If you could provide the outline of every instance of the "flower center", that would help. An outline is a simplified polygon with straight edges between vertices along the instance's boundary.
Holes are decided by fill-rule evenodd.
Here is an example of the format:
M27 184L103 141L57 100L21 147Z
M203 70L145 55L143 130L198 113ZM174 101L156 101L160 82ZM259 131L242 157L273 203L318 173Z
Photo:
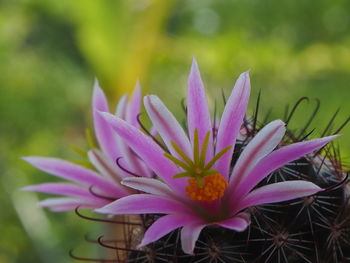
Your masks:
M225 180L221 174L217 173L217 174L208 175L203 178L203 186L200 186L195 178L192 178L188 179L188 184L186 188L186 196L190 197L192 200L199 201L213 201L217 199L222 197L224 194L224 192L228 185L227 181Z
M222 197L227 186L227 182L225 179L217 170L211 169L218 159L222 157L231 147L231 146L226 147L214 156L210 161L206 163L206 154L210 136L210 132L207 132L200 150L197 128L194 132L193 151L193 158L189 157L179 146L172 142L172 145L175 150L182 159L181 160L165 152L165 156L183 169L185 171L173 176L175 178L191 177L188 180L188 186L186 186L186 196L190 197L192 200L203 201L213 201Z

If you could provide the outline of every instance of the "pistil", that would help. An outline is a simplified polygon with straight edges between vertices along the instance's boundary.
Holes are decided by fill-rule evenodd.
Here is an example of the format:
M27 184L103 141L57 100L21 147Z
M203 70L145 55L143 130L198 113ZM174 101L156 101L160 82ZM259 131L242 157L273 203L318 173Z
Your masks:
M185 170L184 172L174 175L174 178L190 177L188 180L188 184L186 187L186 196L187 196L196 201L213 201L222 197L228 185L227 181L225 179L217 170L211 169L215 162L225 154L231 147L231 146L226 147L214 156L213 159L206 163L206 153L210 136L210 132L207 132L202 145L202 149L199 148L198 131L196 128L194 133L193 154L193 160L183 152L181 148L172 141L172 144L177 153L181 156L183 160L181 160L167 153L165 155L166 157Z

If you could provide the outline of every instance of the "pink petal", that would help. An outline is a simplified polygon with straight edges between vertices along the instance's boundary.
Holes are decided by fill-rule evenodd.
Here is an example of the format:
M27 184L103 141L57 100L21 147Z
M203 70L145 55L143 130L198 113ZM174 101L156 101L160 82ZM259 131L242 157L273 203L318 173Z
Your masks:
M248 144L241 154L236 163L230 178L230 191L234 191L231 189L236 189L237 185L239 181L243 181L247 175L261 159L270 153L279 143L284 135L285 131L285 124L280 120L275 120L266 125Z
M113 131L102 117L97 113L100 111L109 112L107 100L102 90L99 86L98 82L96 81L94 86L93 97L93 112L94 128L96 137L100 147L110 160L110 161L114 161L118 157L120 156L116 143L116 139Z
M139 159L130 149L125 143L121 137L116 134L118 148L120 155L117 157L122 157L123 159L122 161L127 165L123 167L133 173L139 174L141 176L146 176L150 177L151 173ZM137 115L139 112L136 114L137 109L135 108L140 108L140 100L141 92L140 88L136 87L133 95L131 99L131 103L137 103L137 107L127 103L127 97L126 95L121 98L117 106L116 112L116 116L124 120L128 119L129 122L132 126L136 121L137 125L134 127L139 127L137 120ZM121 174L120 170L121 170L118 166L118 173L123 177L128 177L131 175L123 171ZM134 113L130 113L130 109ZM132 109L129 107L134 107ZM130 116L133 115L133 117Z
M117 200L111 203L106 206L96 210L96 212L106 214L133 214L160 213L164 214L175 213L190 213L191 211L189 207L182 203L167 197L161 196L156 196L148 194L135 194Z
M137 81L137 83L127 107L126 116L125 120L132 125L136 127L139 127L139 124L137 118L140 112L141 100L141 89L139 81Z
M151 138L147 136L136 128L127 123L119 118L107 113L101 113L111 126L124 140L134 151L138 155L139 155L146 164L173 189L184 195L186 181L187 180L183 178L175 179L172 177L179 172L179 170L176 165L169 160L164 156L164 150L159 147Z
M69 210L74 210L78 207L87 208L96 208L101 207L107 204L109 202L108 201L101 199L84 199L64 198L48 198L38 203L39 206L43 207L47 207L51 209L53 211L57 211L57 212Z
M113 197L119 197L120 195L118 188L116 188L114 183L104 178L103 178L93 171L82 166L78 165L59 159L55 158L35 157L24 157L23 159L35 167L50 174L69 180L89 186L96 187L103 191L104 194Z
M295 143L281 148L273 152L261 160L240 183L236 188L236 192L231 192L231 203L234 204L235 203L249 192L263 179L269 174L275 170L290 162L299 158L316 150L321 148L336 137L338 136L336 134L335 136L331 136L312 140L304 142Z
M238 209L241 210L251 206L261 205L267 203L273 203L285 201L307 196L312 195L322 190L323 189L314 184L310 182L298 180L291 181L281 182L263 186L254 190L247 195L240 203Z
M119 100L116 107L115 115L120 118L125 120L126 118L127 106L128 101L128 97L127 95L123 95ZM107 110L106 112L108 112Z
M198 220L198 219L185 215L167 215L162 217L155 222L149 227L145 233L142 241L138 246L138 248L145 246L161 238L172 231L194 220Z
M145 166L145 165L138 155L134 153L131 149L120 136L117 135L118 139L117 138L120 153L121 153L122 160L126 163L126 166L122 166L125 168L129 171L140 176L152 177L152 174L148 167ZM132 174L127 174L127 176L122 176L124 177L128 177Z
M121 181L121 178L112 166L112 164L105 156L102 152L96 149L88 151L88 156L89 160L100 174L104 176L109 179L117 181ZM114 162L113 166L117 166Z
M141 87L138 81L132 95L129 104L126 95L121 98L117 106L116 113L115 115L120 118L127 121L128 123L137 128L140 126L137 118L140 112L141 102ZM133 173L139 174L140 176L144 176L151 177L152 175L151 171L140 160L131 150L125 143L121 137L116 134L118 148L120 153L119 157L123 157L123 160L126 166L122 166ZM124 172L122 173L119 172L119 166L118 171L124 178L130 176L130 174Z
M236 215L232 218L226 219L228 220L221 221L217 224L225 228L227 228L235 231L240 232L244 231L250 223L250 215L246 213L241 213Z
M171 112L170 112L158 97L154 95L149 95L144 98L144 104L147 112L155 128L162 138L170 151L172 155L179 156L173 148L170 141L174 141L188 156L192 157L192 148L188 138L183 129Z
M195 246L196 241L197 241L201 231L207 224L203 224L201 221L200 223L196 222L188 225L186 225L182 228L181 233L181 238L182 250L187 254L194 255L193 251Z
M156 179L139 177L128 177L123 180L122 183L124 185L131 188L147 193L161 196L170 197L174 196L174 194L170 188L167 185Z
M62 195L80 197L93 197L89 191L89 190L73 184L65 183L42 183L44 184L33 185L27 186L23 188L22 189L22 190L27 191L32 191L45 193Z
M212 128L211 124L209 108L207 102L205 94L204 86L202 82L200 74L197 63L195 59L193 59L191 70L188 80L187 107L188 129L189 135L193 143L193 138L195 129L198 129L199 142L201 146L207 132L212 132ZM210 136L209 146L207 152L207 160L210 160L213 156L213 146L212 136Z
M95 132L102 150L105 155L110 163L114 163L117 158L123 156L120 150L121 141L105 120L97 113L98 111L109 112L107 102L104 94L102 90L97 86L95 86L94 94L97 94L94 97L94 106L96 103L96 107L94 107L94 114ZM117 115L125 116L126 109L127 103L127 96L125 95L121 97L117 105ZM130 175L123 171L123 170L116 166L115 169L120 176L125 177Z
M108 159L98 150L91 150L88 152L88 156L90 161L98 171L101 175L103 175L109 179L107 180L112 180L115 184L114 183L115 186L118 190L120 197L123 196L130 194L130 191L120 184L121 180L121 178L116 172L117 168L116 170L117 165L115 163L113 168L112 166Z
M247 107L250 93L250 84L249 73L245 72L240 75L228 100L223 113L218 130L216 148L216 153L220 152L223 149L228 146L233 146L230 150L216 162L215 168L226 178L228 178L228 175L233 152L237 136L238 136Z

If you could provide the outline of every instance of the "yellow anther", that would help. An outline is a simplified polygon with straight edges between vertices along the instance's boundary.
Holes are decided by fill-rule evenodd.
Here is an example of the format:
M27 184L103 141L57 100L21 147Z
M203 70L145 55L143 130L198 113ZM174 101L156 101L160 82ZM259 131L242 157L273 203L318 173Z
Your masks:
M220 174L214 174L203 177L203 182L204 180L203 186L200 186L197 182L195 178L192 178L188 179L188 184L186 187L186 196L190 197L192 200L201 201L213 201L223 196L226 189L228 185L227 182L224 177Z

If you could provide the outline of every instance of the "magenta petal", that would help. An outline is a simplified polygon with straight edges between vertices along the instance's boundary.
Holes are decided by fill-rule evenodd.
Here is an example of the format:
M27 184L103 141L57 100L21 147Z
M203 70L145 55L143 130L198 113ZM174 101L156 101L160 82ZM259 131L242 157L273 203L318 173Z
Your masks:
M297 159L318 149L319 149L338 136L336 134L335 136L331 136L312 140L304 142L295 143L281 148L273 152L269 155L262 159L250 172L241 183L236 187L236 191L231 197L231 201L233 205L238 199L240 199L253 189L255 186L257 184L270 173L288 163Z
M60 212L58 211L74 210L78 207L85 208L98 208L103 206L107 204L109 202L108 201L101 199L86 199L64 198L48 198L38 203L39 206L44 207L50 208L53 212L54 211Z
M244 231L250 223L250 215L246 213L241 213L236 215L232 218L230 218L226 220L220 222L217 224L223 227L226 228L240 232Z
M262 158L269 154L279 143L283 137L285 132L285 124L280 120L275 120L266 125L248 144L241 154L236 163L230 178L230 191L235 191L232 189L236 189L237 185L240 181L244 181L246 176Z
M193 218L189 216L183 215L167 215L162 217L155 222L149 227L145 233L142 242L137 246L140 247L145 246L152 242L153 242L161 238L172 231L184 225L190 223Z
M23 188L22 189L22 190L27 191L32 191L45 193L62 195L80 197L93 197L89 191L89 190L73 184L65 183L42 183L44 184L33 185L27 186Z
M122 184L126 186L146 193L162 196L172 197L174 194L170 188L167 185L156 179L140 177L127 177L129 178L125 178L122 182Z
M24 157L23 159L35 167L50 174L69 180L89 186L96 187L103 191L104 194L113 197L119 197L120 193L116 187L114 183L100 176L95 172L82 166L78 165L59 159L55 158L35 157Z
M191 70L188 80L187 107L188 129L189 135L193 143L193 138L195 129L198 129L198 133L200 145L201 146L207 132L211 132L212 130L209 108L207 102L205 94L204 86L202 82L200 74L197 63L195 59L193 59ZM210 136L208 151L207 160L211 159L213 157L212 136Z
M187 156L192 156L192 148L189 140L186 134L181 126L173 115L166 107L158 97L154 95L149 95L144 98L144 104L147 112L155 128L162 138L170 151L172 155L179 156L171 144L171 140L177 145L185 152Z
M191 255L195 254L193 252L195 245L196 241L197 241L201 231L208 224L203 224L203 222L197 222L195 223L190 224L184 226L181 231L181 238L182 250L186 253Z
M216 153L220 152L223 149L228 146L233 146L230 150L216 162L215 168L226 178L228 177L229 170L235 143L240 130L245 113L247 108L250 92L250 84L249 73L245 72L240 75L228 100L225 107L220 123L218 130L216 148Z
M160 213L164 214L175 213L190 213L191 211L187 206L182 203L170 198L162 196L156 196L148 194L137 194L124 197L113 202L102 208L96 210L96 212L106 214L133 214Z
M119 118L107 113L101 113L104 117L118 134L123 138L126 144L133 149L136 154L139 155L142 160L160 177L165 181L168 186L182 194L184 194L186 182L185 178L174 179L173 176L180 172L176 165L169 160L164 156L164 150L159 147L151 138L147 136L136 128Z
M138 119L137 119L140 112L141 100L141 89L139 81L138 81L132 95L127 107L126 116L125 118L127 122L136 127L139 127Z
M267 203L273 203L285 201L307 196L312 195L322 190L323 189L314 184L310 182L298 180L291 181L281 182L263 186L254 190L247 195L240 203L238 209L241 210L251 206L261 205Z
M115 160L116 158L120 156L116 143L116 139L113 131L102 117L97 113L100 111L109 112L107 100L103 92L99 86L97 80L94 85L93 98L93 112L94 128L96 137L100 147L110 160L111 161Z

